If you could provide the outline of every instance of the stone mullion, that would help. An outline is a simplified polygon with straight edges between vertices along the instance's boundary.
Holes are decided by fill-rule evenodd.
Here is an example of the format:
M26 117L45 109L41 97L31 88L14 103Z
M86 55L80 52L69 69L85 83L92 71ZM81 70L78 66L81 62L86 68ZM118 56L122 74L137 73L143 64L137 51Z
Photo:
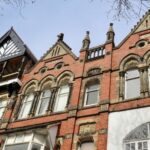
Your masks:
M146 67L144 68L143 77L143 86L145 94L145 96L148 96L149 94L149 81L148 72L148 68Z
M55 88L53 94L53 96L51 102L51 107L50 108L52 112L54 109L57 97L57 95L59 88Z
M52 93L50 97L48 106L47 111L48 113L52 112L52 105L54 100L56 89L57 88L55 88L51 89L51 91Z
M144 73L144 69L142 68L139 69L140 77L139 75L140 81L140 96L143 97L144 97L144 78L143 80Z
M15 103L17 104L16 105L14 111L15 109L14 113L14 117L13 117L15 121L18 117L23 103L23 98L26 96L22 95L19 97L19 101Z
M120 86L119 95L120 100L123 100L125 95L124 96L125 92L124 93L125 89L125 72L121 71L123 72L120 72L120 84L119 88Z
M37 103L39 96L40 92L35 92L35 96L33 101L32 104L29 114L29 118L30 117L34 116L36 109Z
M66 108L67 108L70 102L72 93L73 85L71 82L69 85L69 93L67 103Z

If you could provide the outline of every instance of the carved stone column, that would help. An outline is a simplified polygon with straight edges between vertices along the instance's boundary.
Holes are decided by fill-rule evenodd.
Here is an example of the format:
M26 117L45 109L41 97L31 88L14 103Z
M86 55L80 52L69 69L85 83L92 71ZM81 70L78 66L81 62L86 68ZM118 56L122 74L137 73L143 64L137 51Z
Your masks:
M144 97L144 83L143 79L144 69L143 68L139 68L140 77L139 75L140 81L140 96L143 97Z
M124 96L125 92L124 94L125 88L125 73L126 72L123 71L119 72L120 77L119 90L119 98L121 102L124 98Z
M35 115L36 110L36 106L37 106L40 93L39 91L36 91L34 95L34 99L32 103L31 109L30 110L29 117L31 117Z
M54 101L56 96L57 88L55 87L56 88L52 88L51 91L51 95L49 101L48 107L47 110L47 114L50 114L52 112L53 108Z
M19 113L21 109L21 105L24 97L26 97L24 95L20 95L18 101L17 101L15 106L14 109L14 113L13 120L16 120L18 117Z
M143 70L143 88L145 95L146 98L149 94L149 82L148 71L148 67L145 67Z
M49 104L47 111L49 113L51 113L53 111L56 100L57 96L58 88L56 87L52 89L52 94L50 99Z

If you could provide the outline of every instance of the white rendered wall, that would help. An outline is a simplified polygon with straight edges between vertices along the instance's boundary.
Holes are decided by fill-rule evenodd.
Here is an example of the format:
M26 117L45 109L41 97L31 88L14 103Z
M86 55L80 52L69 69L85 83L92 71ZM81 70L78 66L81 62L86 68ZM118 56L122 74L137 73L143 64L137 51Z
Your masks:
M108 135L108 137L107 150L123 150L123 140L126 135L130 132L137 127L142 124L150 121L150 107L148 107L144 108L136 109L124 111L111 113L109 115Z

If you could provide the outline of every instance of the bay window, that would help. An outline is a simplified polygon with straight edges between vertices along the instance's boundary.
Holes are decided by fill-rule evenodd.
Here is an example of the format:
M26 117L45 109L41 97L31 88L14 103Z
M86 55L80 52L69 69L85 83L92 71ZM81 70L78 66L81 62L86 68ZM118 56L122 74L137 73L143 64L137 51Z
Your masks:
M138 97L140 96L140 80L139 71L135 69L133 70L128 70L125 74L125 99L128 99Z
M99 84L97 83L89 85L86 86L85 94L84 105L85 106L87 106L97 104L99 100Z
M7 138L4 145L3 150L46 150L46 139L44 135L31 133L28 133L24 134L12 135L8 137Z
M36 115L42 115L46 113L49 103L51 97L51 93L52 94L50 90L43 90L40 96L40 97L37 108Z
M70 89L69 85L64 85L60 87L58 91L55 104L54 111L55 112L60 111L64 111L67 105L68 100L70 91Z
M29 93L31 94L26 95L23 100L20 112L19 113L19 118L18 116L19 119L28 117L29 114L31 109L34 98L35 97L33 93Z

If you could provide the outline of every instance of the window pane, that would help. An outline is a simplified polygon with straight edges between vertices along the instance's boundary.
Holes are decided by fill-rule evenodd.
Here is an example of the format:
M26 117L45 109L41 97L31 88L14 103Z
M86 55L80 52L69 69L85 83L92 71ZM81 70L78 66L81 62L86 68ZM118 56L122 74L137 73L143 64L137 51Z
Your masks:
M33 137L32 133L28 133L24 134L24 142L30 142L32 139L32 135Z
M41 102L38 114L44 114L46 111L48 107L49 102L49 98L44 98L46 99L41 99Z
M24 135L20 134L22 135L17 135L15 141L15 143L19 143L23 142L24 138Z
M69 91L69 86L67 84L66 86L62 86L60 89L60 93L58 94L68 93Z
M125 98L127 99L136 97L140 96L140 79L139 78L135 79L126 81L125 92Z
M0 107L5 107L7 103L6 99L5 101L3 100L4 101L0 101Z
M51 95L51 91L50 90L46 90L42 92L42 98L45 97L50 97Z
M131 143L131 150L135 150L135 143Z
M1 118L4 112L5 108L7 104L7 101L3 101L5 100L1 101L0 102L0 118Z
M146 149L148 148L148 146L147 142L143 142L143 148Z
M99 88L99 84L94 84L87 87L88 92L89 91L93 90L97 90Z
M82 143L81 146L81 150L96 150L95 147L95 146L93 142L84 142L86 143Z
M32 149L30 150L40 150L41 149L41 145L39 144L34 144L36 143L32 144Z
M65 108L67 104L68 96L68 94L63 94L65 95L59 95L58 99L57 100L56 106L55 107L55 111L63 111Z
M5 108L0 108L0 118L2 118Z
M32 102L26 102L28 103L24 103L21 109L20 116L19 114L19 118L23 118L27 117L29 113L31 108Z
M99 98L98 94L99 96L99 91L91 91L93 92L88 92L87 95L86 105L96 104L98 101L98 96Z
M139 71L137 70L130 70L126 72L126 79L130 79L134 78L139 77Z
M126 144L125 146L125 150L130 150L130 144Z
M29 144L27 142L26 144L22 144L12 145L6 145L4 149L5 150L28 150L28 146Z
M15 136L9 136L7 140L6 144L13 144L15 139Z
M139 142L138 145L138 150L142 150L142 142Z
M27 96L26 101L33 101L34 98L34 94L31 94Z

